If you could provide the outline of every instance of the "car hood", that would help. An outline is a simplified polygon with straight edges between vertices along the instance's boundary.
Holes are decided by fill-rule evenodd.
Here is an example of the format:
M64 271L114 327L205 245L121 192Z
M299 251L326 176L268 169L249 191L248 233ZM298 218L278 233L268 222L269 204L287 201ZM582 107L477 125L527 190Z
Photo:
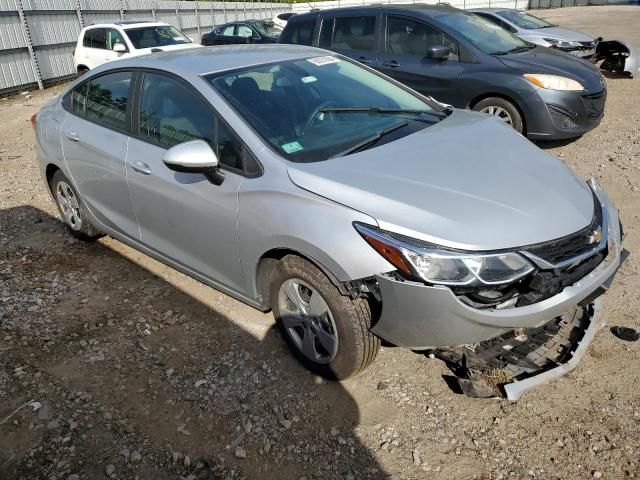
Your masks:
M304 189L364 213L376 219L381 228L448 247L472 250L491 250L517 247L562 237L586 227L592 220L594 205L591 190L562 161L544 152L497 119L483 114L456 110L448 119L403 138L356 154L314 163L292 163L287 166L291 181ZM326 235L332 235L329 226Z
M496 56L503 64L522 73L538 73L559 75L575 79L581 83L588 92L599 92L603 90L605 84L597 68L590 62L560 51L545 47L537 46L525 52Z
M549 38L568 41L591 42L595 41L594 37L586 33L570 29L559 27L551 27L547 28L526 30L522 31L522 35L533 36L543 38Z

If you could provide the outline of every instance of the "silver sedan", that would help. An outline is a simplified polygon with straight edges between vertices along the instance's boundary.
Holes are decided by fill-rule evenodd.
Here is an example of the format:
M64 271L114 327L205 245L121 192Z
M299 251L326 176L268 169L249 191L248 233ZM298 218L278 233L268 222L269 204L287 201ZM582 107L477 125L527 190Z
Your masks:
M481 346L516 329L538 329L562 323L562 332L576 328L567 338L582 344L579 351L569 344L566 356L553 351L543 369L562 374L579 356L600 326L598 297L621 263L621 233L617 211L595 182L584 183L561 161L545 153L497 119L483 114L453 109L409 89L383 75L336 54L308 47L278 45L210 48L158 54L105 64L79 79L41 110L34 120L43 177L72 236L92 241L105 233L259 310L271 309L289 347L308 368L326 377L343 379L359 372L373 361L382 340L417 350L465 344ZM512 399L530 382L530 369L513 373L519 389L510 393ZM569 312L579 312L577 324L559 320Z

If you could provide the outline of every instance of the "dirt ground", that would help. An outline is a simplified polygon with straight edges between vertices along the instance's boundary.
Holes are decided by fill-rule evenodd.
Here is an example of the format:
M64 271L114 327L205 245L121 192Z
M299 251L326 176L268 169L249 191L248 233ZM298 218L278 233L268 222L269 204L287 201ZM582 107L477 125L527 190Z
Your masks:
M263 314L194 281L107 237L94 244L79 243L66 233L39 177L29 117L61 87L0 101L0 479L198 479L370 479L633 478L640 476L640 343L620 342L607 329L601 330L579 368L566 377L527 393L519 402L473 399L452 393L441 377L448 372L443 363L400 348L383 348L374 366L358 377L342 383L327 383L308 373L293 360L274 328L271 314ZM577 170L583 178L596 177L618 205L627 232L626 247L632 253L605 299L608 324L639 328L640 156L640 80L608 78L609 96L604 124L576 141L542 146ZM640 6L560 9L540 12L541 16L609 38L624 38L640 49ZM33 400L41 406L35 411L30 405L15 411Z

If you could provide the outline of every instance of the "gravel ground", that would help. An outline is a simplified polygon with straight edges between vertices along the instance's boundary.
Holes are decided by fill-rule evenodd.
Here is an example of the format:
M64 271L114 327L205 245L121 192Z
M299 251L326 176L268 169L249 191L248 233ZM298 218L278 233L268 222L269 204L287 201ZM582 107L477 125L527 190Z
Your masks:
M374 366L354 380L330 384L306 372L292 359L274 328L272 318L202 285L107 237L94 244L80 243L64 232L38 173L29 118L41 104L61 89L57 88L0 101L0 407L0 479L97 479L102 478L187 479L364 479L634 478L640 474L640 396L638 392L640 343L624 343L603 329L576 372L526 394L519 403L472 399L452 393L441 378L448 370L438 361L399 348L383 348ZM640 81L610 77L606 119L598 129L573 142L542 145L586 177L596 177L618 205L627 231L626 248L633 252L606 298L606 314L610 324L640 328L638 259L640 196ZM609 38L625 38L640 48L640 7L595 7L545 11L540 14Z

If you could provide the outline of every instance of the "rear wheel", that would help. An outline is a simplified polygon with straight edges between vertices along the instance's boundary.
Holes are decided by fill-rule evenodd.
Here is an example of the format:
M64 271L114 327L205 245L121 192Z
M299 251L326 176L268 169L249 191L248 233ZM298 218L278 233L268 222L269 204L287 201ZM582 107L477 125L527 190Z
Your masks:
M281 259L272 282L271 295L272 308L277 324L287 343L297 358L310 370L317 374L330 379L344 379L359 373L373 361L380 347L380 340L368 331L371 325L371 313L368 302L362 298L353 299L340 293L327 276L311 263L299 257L291 255Z
M496 116L510 126L520 133L523 133L523 122L522 117L516 106L508 100L498 97L491 97L482 100L473 106L472 110Z
M71 234L78 239L85 241L92 241L104 236L101 232L91 224L82 201L70 182L59 169L53 176L51 183L51 189L63 222Z

